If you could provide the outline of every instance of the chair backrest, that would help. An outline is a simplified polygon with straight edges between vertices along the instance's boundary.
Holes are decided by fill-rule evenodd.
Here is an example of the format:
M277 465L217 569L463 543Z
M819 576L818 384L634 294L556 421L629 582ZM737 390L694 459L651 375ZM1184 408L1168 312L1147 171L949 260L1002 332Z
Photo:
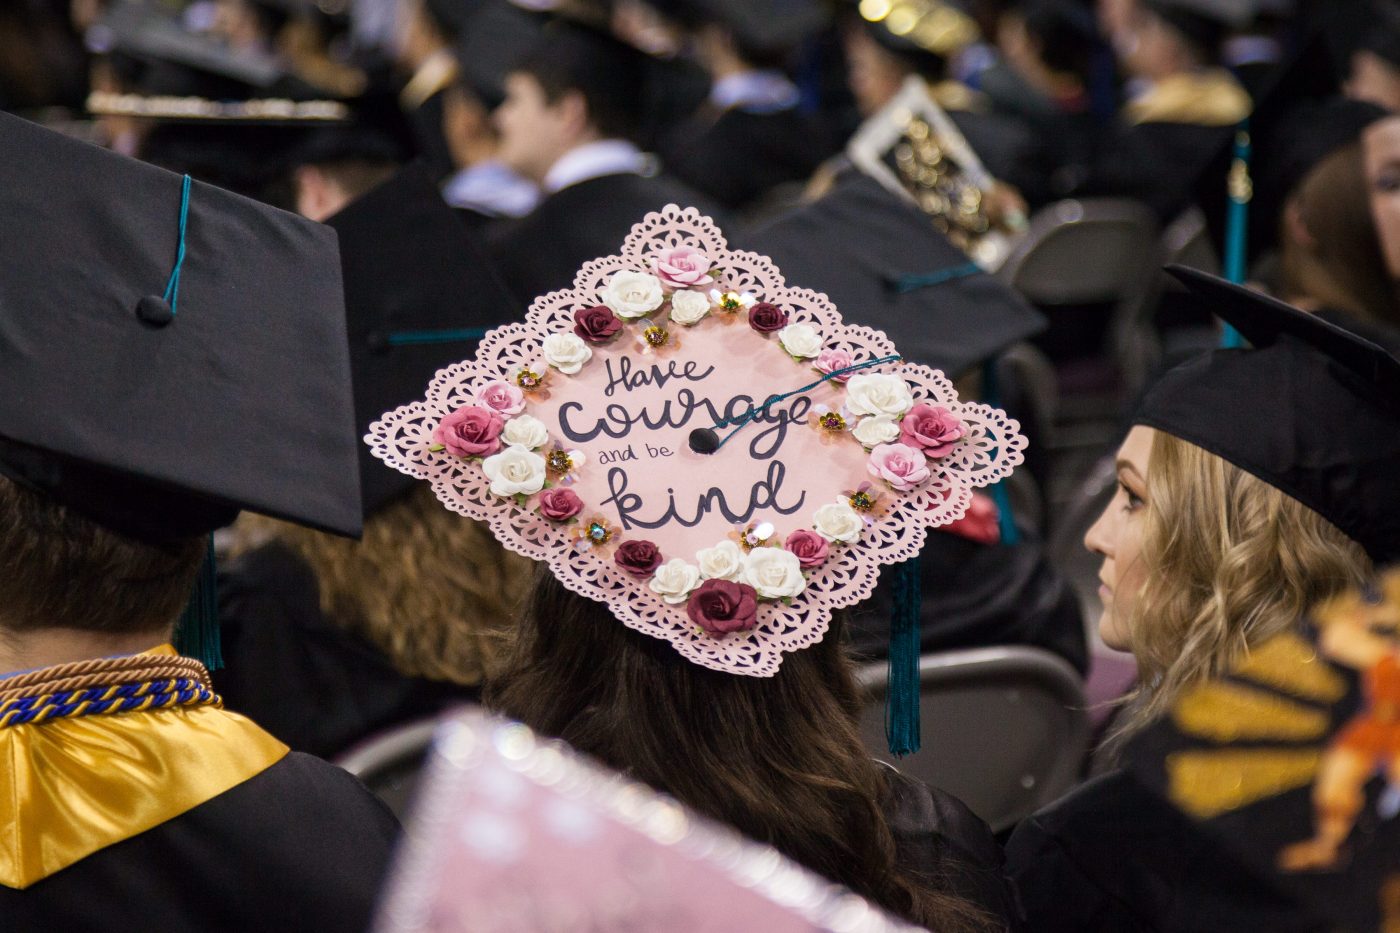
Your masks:
M1159 259L1157 224L1152 211L1134 200L1104 198L1061 201L1045 206L1032 217L1026 233L998 271L998 277L1017 290L1032 303L1041 306L1119 303L1141 294L1151 281L1145 273L1155 269Z
M437 719L424 719L389 729L357 745L336 759L335 763L357 777L402 820L406 814L414 796L422 768L431 747Z
M1221 274L1221 263L1209 234L1209 229L1203 212L1197 207L1192 206L1167 226L1162 235L1162 265L1179 264L1213 274Z
M1065 661L1045 651L1020 645L929 654L920 659L921 750L898 761L888 753L885 736L886 662L867 664L857 674L865 698L860 733L873 756L897 765L902 772L955 795L999 832L1070 790L1080 774L1089 738L1085 698L1079 676Z

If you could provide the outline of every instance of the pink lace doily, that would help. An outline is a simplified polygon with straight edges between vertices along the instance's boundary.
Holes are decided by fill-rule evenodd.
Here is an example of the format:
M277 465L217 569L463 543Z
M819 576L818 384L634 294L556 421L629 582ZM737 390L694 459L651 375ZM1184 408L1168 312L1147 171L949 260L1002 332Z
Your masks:
M592 347L592 356L574 376L547 370L541 346L548 335L574 332L574 312L599 305L612 275L622 271L649 272L656 253L690 246L713 260L717 290L772 303L819 334L822 348L847 351L856 364L897 353L884 333L846 323L823 294L788 286L768 257L731 250L711 219L671 204L635 226L619 254L590 261L576 275L573 287L537 298L523 321L496 328L483 337L475 357L438 371L422 401L399 408L372 424L365 439L376 456L398 471L429 481L446 508L488 524L505 547L547 564L569 590L607 604L618 619L640 632L669 641L686 659L734 674L772 676L785 653L813 644L826 632L832 611L870 597L881 567L917 557L928 529L962 518L976 489L1002 480L1022 461L1025 443L1016 422L988 405L961 402L946 376L926 366L894 361L853 374L888 373L903 377L916 402L944 407L962 424L965 434L947 454L926 460L931 475L910 492L897 492L872 479L867 450L847 432L833 435L806 421L780 425L782 415L740 428L715 455L697 454L686 446L691 430L712 426L705 400L721 413L736 395L753 399L752 405L820 379L810 360L791 357L774 335L762 335L747 324L747 312L715 309L691 328L667 322L664 310L628 324L611 344ZM666 557L694 561L697 550L733 537L736 528L710 495L708 513L698 503L716 489L733 513L748 505L765 481L780 491L765 497L789 513L759 507L748 519L775 525L774 547L796 529L811 529L813 511L873 481L882 507L864 516L865 526L855 544L832 544L826 563L805 572L805 586L795 597L761 601L754 629L710 635L690 620L684 602L672 604L613 562L611 551L578 544L578 526L551 522L537 512L538 496L496 496L480 461L460 459L435 446L434 431L447 415L473 402L486 384L513 381L523 368L550 375L543 391L529 396L525 412L545 423L552 448L580 451L583 463L568 478L585 504L580 521L600 514L613 525L619 540L653 540ZM804 404L841 411L847 387L825 382L771 410L806 415ZM672 373L668 380L629 389L617 380L623 356L636 372ZM650 324L667 325L672 341L660 349L645 346L639 335ZM627 519L660 523L657 528L626 527L618 503L636 504ZM693 375L714 367L708 378L679 378L688 361ZM695 525L663 520L670 502L679 516ZM604 431L583 442L575 438L597 426ZM779 482L772 484L774 462L782 465ZM632 424L644 416L660 427ZM628 491L617 493L619 471Z

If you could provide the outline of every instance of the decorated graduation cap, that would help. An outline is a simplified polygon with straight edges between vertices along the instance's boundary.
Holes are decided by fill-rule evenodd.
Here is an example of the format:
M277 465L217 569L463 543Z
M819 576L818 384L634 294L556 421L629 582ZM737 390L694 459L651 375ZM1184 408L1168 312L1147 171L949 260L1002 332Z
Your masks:
M925 214L863 174L851 172L840 175L833 189L818 200L795 209L750 235L747 240L796 280L821 291L858 322L880 329L895 341L905 359L931 366L955 378L1014 344L1044 330L1047 321L1011 289L990 276L935 228Z
M483 251L463 222L443 201L427 170L415 162L326 221L339 235L357 426L362 433L383 411L416 399L434 372L460 359L492 327L516 317L513 301L494 275ZM367 516L404 493L417 482L412 476L385 467L361 444L359 460L364 511Z
M474 357L438 372L422 401L399 408L372 425L366 440L386 464L430 482L447 508L488 524L505 547L546 563L567 589L607 605L621 624L670 643L688 661L735 675L772 676L787 654L822 639L833 612L870 596L882 567L915 558L929 530L964 515L976 488L998 481L1023 459L1018 424L990 406L960 401L944 374L904 359L885 333L845 323L827 296L788 282L768 257L731 250L711 219L671 204L635 226L618 253L584 263L570 288L537 298L523 321L489 331Z
M1217 350L1184 363L1162 377L1145 396L1134 418L1135 422L1167 432L1227 460L1319 513L1362 546L1377 564L1400 560L1400 482L1400 362L1380 347L1327 322L1248 289L1194 270L1173 266L1168 269L1190 289L1195 299L1236 329L1253 348Z
M332 230L0 113L0 210L11 230L0 245L0 471L127 537L158 545L207 533L247 509L350 536L360 531L358 475L339 264Z

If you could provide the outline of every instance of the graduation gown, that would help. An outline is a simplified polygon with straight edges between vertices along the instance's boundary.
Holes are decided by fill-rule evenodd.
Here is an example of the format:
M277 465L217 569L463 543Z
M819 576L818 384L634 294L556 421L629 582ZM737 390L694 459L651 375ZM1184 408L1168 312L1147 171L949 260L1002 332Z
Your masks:
M721 224L725 221L710 208L707 201L691 189L666 176L645 176L629 172L600 176L576 183L546 196L531 214L491 230L490 251L504 282L524 308L538 296L572 286L575 274L585 262L617 253L632 228L650 212L659 211L669 203L695 207Z
M8 933L93 930L113 931L192 930L233 933L319 930L360 931L368 928L397 832L397 823L387 808L346 772L320 760L291 751L248 719L206 703L69 717L0 728L0 746L6 761L0 792L0 927Z
M793 108L760 114L733 107L717 113L708 106L684 125L661 153L668 173L730 210L744 209L781 184L807 180L831 150L821 125Z
M432 716L451 705L476 699L476 691L459 685L402 675L375 646L326 618L320 610L318 583L311 568L285 544L273 543L250 552L221 569L219 584L221 636L225 667L210 675L227 708L248 715L291 748L329 758L386 729Z

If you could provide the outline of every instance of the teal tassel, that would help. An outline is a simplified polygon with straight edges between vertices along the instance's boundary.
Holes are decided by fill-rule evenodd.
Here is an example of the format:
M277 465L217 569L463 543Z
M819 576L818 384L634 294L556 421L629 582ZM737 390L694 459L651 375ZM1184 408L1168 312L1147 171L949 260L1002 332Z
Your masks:
M1247 258L1249 205L1252 198L1252 181L1250 175L1252 147L1249 129L1249 121L1246 117L1237 127L1234 145L1234 156L1228 178L1228 206L1224 266L1225 278L1232 283L1242 283L1245 279ZM1244 342L1237 330L1226 323L1222 339L1222 346L1228 348L1240 348Z
M888 660L886 731L888 747L893 755L900 757L917 752L920 747L920 689L919 666L921 643L921 579L918 556L893 567L894 611L891 623Z
M1002 479L988 490L998 510L998 523L1001 543L1005 545L1013 545L1019 542L1019 531L1016 525L1006 482ZM997 362L995 358L990 358L983 362L983 397L987 404L997 408L1001 408Z
M211 671L223 668L219 625L216 566L212 534L208 539L206 554L197 576L193 592L175 630L174 645L179 654L199 660Z

